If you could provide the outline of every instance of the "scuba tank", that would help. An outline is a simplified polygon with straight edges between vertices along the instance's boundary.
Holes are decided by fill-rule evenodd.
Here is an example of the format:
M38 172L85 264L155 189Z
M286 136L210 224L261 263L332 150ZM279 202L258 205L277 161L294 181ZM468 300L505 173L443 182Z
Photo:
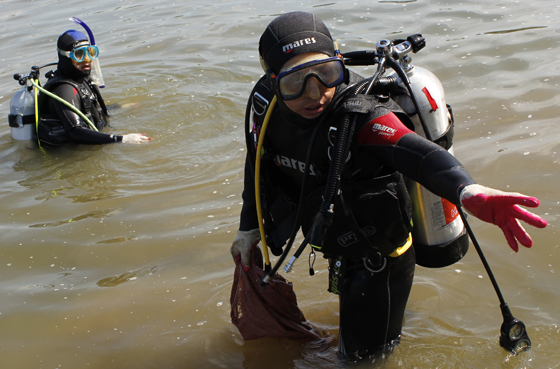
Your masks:
M421 266L428 267L442 267L450 265L458 261L466 254L469 245L468 236L456 206L448 201L435 195L416 182L406 179L407 187L413 203L413 243L416 253L416 263ZM451 107L446 104L443 86L437 77L427 69L411 65L410 51L416 52L414 42L424 42L420 35L415 35L410 37L405 41L395 45L393 53L394 57L399 63L406 76L401 74L398 79L400 87L405 88L408 93L391 96L410 117L415 126L416 133L436 143L453 154L453 117ZM424 117L422 122L417 110ZM403 80L408 79L408 88Z
M35 128L35 99L33 86L29 86L25 83L19 91L14 94L10 101L10 112L8 118L12 138L16 140L32 140L36 137ZM17 75L13 77L16 78Z
M15 73L12 77L22 86L20 90L13 95L10 101L10 112L8 116L8 120L11 131L12 138L19 141L37 140L37 120L36 114L38 101L36 97L38 92L43 89L40 85L39 80L40 70L46 67L55 65L58 63L50 63L42 66L32 66L30 73L26 74ZM52 74L52 70L46 75Z

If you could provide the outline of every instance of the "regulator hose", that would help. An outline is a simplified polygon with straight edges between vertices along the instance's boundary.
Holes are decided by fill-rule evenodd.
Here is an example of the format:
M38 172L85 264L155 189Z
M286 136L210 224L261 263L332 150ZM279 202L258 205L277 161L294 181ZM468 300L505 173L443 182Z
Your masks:
M334 213L334 197L336 192L339 187L342 170L344 163L345 154L347 147L348 136L350 131L350 125L354 126L357 118L356 114L352 116L352 122L350 122L351 118L351 114L347 113L342 117L337 134L330 165L322 203L319 211L315 217L309 236L309 243L313 248L321 249L323 240L329 226L331 225Z
M431 134L428 128L420 109L418 104L417 99L413 91L409 80L406 74L402 68L399 63L390 58L387 58L389 66L394 70L401 79L410 95L413 103L416 110L425 135L428 140L433 142Z
M270 271L270 260L268 252L268 246L266 240L266 234L264 228L262 212L262 205L260 193L260 179L261 157L263 149L263 144L266 131L270 118L277 100L276 96L274 96L267 111L261 130L261 133L258 142L256 155L254 175L255 181L255 192L257 212L257 217L259 224L259 228L261 240L263 247L263 253L265 260L265 271Z
M316 216L312 227L310 231L309 244L316 249L320 250L328 228L331 225L334 214L334 197L339 188L342 171L350 148L351 138L353 134L357 119L358 114L345 113L341 119L341 123L338 129L332 157L322 202L320 209ZM363 88L367 85L365 92L369 93L379 80L385 66L385 58L380 58L377 70L373 77L368 81L358 85L350 90L350 94L358 94L363 91Z
M98 131L98 130L94 124L78 109L70 103L56 95L48 91L42 87L36 82L32 79L30 79L31 83L41 92L50 97L64 104L70 108L75 112L83 119L88 123L93 130Z

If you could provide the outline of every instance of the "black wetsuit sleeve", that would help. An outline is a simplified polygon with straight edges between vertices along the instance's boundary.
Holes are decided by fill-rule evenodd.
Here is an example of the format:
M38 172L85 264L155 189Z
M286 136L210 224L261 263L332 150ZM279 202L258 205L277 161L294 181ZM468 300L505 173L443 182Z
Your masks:
M393 148L388 150L391 166L409 178L421 184L427 189L433 193L452 202L456 205L460 205L459 195L462 189L467 185L475 183L468 172L460 162L446 150L430 141L413 133L402 136Z
M95 131L86 126L88 123L82 120L82 118L68 106L54 99L51 99L55 112L61 121L71 141L75 143L84 144L102 144L122 141L122 136L118 135L112 135ZM63 83L55 87L53 93L79 109L83 112L79 96L75 88L71 84Z
M431 192L456 204L460 204L459 195L461 190L467 185L475 183L468 172L458 160L446 150L434 143L418 135L409 129L392 113L388 113L371 121L360 130L359 145L364 149L379 157L383 164L392 168L422 185Z
M254 229L259 228L256 206L256 202L254 180L253 171L249 162L249 156L247 156L245 165L244 178L244 189L242 194L243 204L240 217L240 223L239 230L244 231L248 231Z

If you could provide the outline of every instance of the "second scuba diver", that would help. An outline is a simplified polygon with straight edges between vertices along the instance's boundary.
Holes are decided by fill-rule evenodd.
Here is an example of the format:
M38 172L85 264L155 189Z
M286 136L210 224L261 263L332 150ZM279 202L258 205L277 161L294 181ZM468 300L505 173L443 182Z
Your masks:
M243 200L239 229L230 251L236 263L241 262L245 270L249 270L251 250L260 240L255 193L254 165L256 141L267 103L276 95L278 105L272 112L263 146L261 191L263 200L263 215L268 242L276 256L290 236L298 206L304 209L300 225L306 237L315 229L314 220L321 204L330 166L330 156L337 131L341 130L341 116L349 112L359 114L354 132L350 133L349 156L339 179L339 190L335 196L334 218L321 245L315 245L329 260L329 291L340 295L339 351L348 360L359 360L396 345L400 339L406 305L412 285L415 268L415 251L410 242L411 222L411 202L403 181L403 175L419 183L438 196L463 207L475 217L501 227L511 249L518 252L518 242L527 247L532 246L532 240L520 224L519 219L541 229L547 225L546 220L517 206L538 207L537 198L496 190L476 184L462 164L445 149L418 135L409 127L406 115L392 100L367 94L358 98L346 88L364 79L346 68L340 55L335 52L331 35L322 21L310 13L293 12L279 16L270 23L260 38L259 52L265 73L254 88L248 103L254 108L253 134L248 139L249 150L246 161ZM355 239L350 242L343 237L348 229L354 230Z
M41 144L52 146L69 143L86 144L100 144L120 142L125 143L144 143L151 139L143 134L135 133L120 135L98 132L107 125L108 112L98 86L92 83L90 76L92 65L92 61L98 57L99 51L96 45L91 45L87 37L81 32L74 30L69 30L60 35L57 41L58 59L58 67L54 74L47 82L43 88L68 102L81 111L94 125L95 129L86 122L71 108L59 101L43 94L40 95L39 106L41 117L39 122L38 135Z

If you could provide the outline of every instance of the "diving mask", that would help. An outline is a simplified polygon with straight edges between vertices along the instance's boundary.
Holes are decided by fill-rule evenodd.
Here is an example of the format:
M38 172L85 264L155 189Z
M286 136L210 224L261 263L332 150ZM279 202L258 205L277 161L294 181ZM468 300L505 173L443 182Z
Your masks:
M99 54L99 48L95 45L88 45L84 46L78 47L70 51L66 51L58 49L58 52L62 55L72 59L77 62L82 62L85 58L87 53L88 59L94 60L98 58Z
M328 88L336 87L345 81L346 75L346 70L342 59L338 57L331 57L325 59L317 60L304 63L288 70L280 73L275 77L278 90L284 100L293 100L299 98L304 94L309 78L314 77L323 85Z

